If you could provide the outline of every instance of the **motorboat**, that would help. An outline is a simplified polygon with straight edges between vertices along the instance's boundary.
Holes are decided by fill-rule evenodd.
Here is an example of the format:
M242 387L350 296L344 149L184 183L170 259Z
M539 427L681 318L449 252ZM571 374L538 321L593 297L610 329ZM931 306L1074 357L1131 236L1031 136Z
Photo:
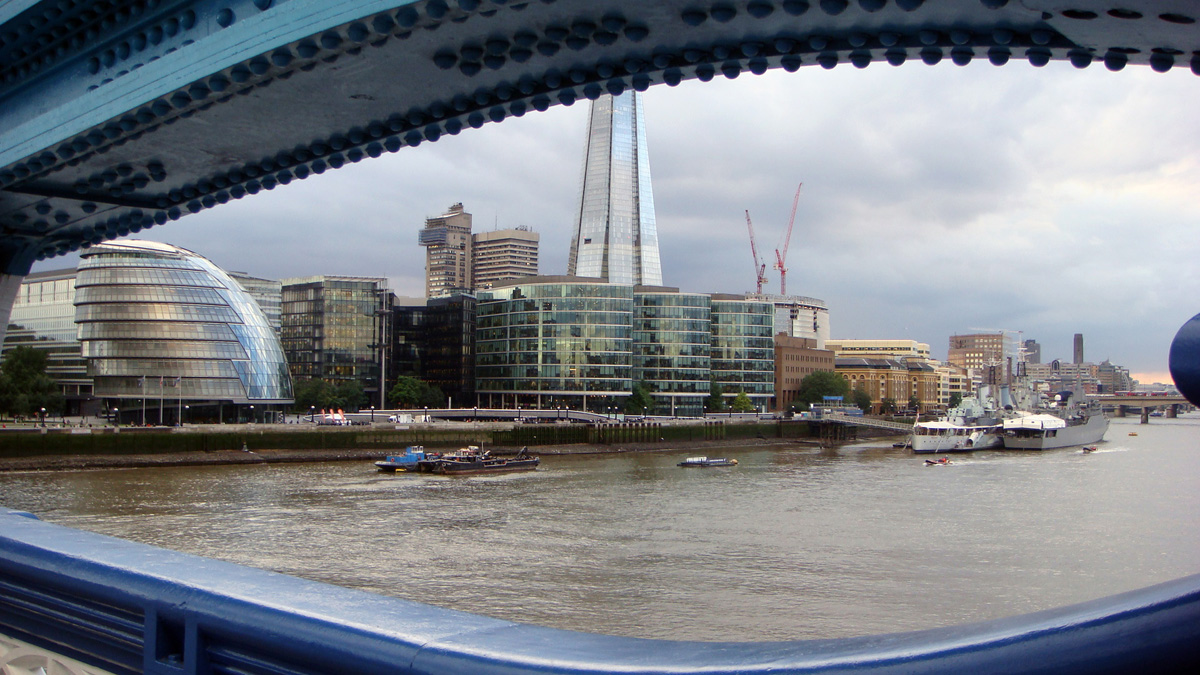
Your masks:
M948 457L944 457L936 460L930 459L926 459L924 462L926 466L942 466L949 465L953 463Z
M738 460L725 458L710 458L706 456L697 456L695 457L689 457L677 464L681 467L717 467L734 466L738 464Z

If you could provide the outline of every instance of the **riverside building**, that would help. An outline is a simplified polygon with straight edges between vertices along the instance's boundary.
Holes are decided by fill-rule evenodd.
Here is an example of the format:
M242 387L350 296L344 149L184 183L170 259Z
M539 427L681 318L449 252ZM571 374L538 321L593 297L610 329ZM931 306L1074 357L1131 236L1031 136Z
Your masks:
M765 410L774 391L772 305L735 296L682 293L674 288L611 284L587 277L534 277L479 292L476 338L476 387L480 406L494 406L585 409L594 412L623 411L636 382L646 388L655 404L644 412L656 415L700 416L713 383L719 384L728 401L744 391L759 409Z
M382 406L381 392L386 392L387 373L384 366L387 356L383 346L388 344L393 293L389 292L385 278L320 275L282 280L281 341L293 376L298 380L323 379L335 385L350 381L359 382L370 404Z
M232 278L210 261L186 249L156 242L123 240L96 245L82 254L75 283L75 320L96 399L105 399L105 409L124 422L174 424L181 421L265 420L292 402L292 384L279 339L256 302Z

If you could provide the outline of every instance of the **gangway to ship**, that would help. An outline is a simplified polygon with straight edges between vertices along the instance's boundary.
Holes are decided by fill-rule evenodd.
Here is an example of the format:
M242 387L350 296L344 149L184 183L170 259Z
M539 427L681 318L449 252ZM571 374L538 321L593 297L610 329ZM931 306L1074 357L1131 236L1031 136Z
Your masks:
M856 415L852 416L840 413L827 413L813 419L816 421L827 422L891 430L906 433L911 433L913 429L913 424L865 417Z

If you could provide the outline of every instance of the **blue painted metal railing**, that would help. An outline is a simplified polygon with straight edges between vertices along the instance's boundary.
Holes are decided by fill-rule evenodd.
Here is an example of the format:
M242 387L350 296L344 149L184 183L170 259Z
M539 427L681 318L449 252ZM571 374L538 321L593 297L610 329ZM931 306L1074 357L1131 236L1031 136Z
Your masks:
M0 633L111 673L197 674L404 673L436 674L729 673L985 673L1200 672L1200 575L1066 608L955 628L847 639L761 643L710 643L645 640L594 635L512 623L342 588L174 552L46 523L26 514L0 509Z

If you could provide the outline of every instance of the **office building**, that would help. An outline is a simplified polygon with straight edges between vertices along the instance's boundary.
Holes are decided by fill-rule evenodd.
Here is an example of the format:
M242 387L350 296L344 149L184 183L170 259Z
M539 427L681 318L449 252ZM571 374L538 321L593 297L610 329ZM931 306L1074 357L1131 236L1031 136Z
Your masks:
M228 272L229 276L235 280L258 304L266 317L269 325L279 334L281 328L280 317L281 300L282 294L280 281L260 278L251 276L243 272Z
M1005 362L1007 356L1014 356L1013 350L1007 349L1007 339L1003 332L991 333L954 335L949 338L949 346L947 362L953 365L970 370L978 369L990 364L1001 364Z
M711 301L709 295L693 293L680 293L677 288L646 287L640 286L634 288L633 341L633 379L647 388L654 402L654 409L645 411L651 414L681 416L702 416L704 411L704 403L710 392L711 372Z
M899 339L892 340L884 339L880 340L868 339L835 339L826 341L825 348L831 350L839 358L863 357L874 358L890 358L894 359L909 358L930 360L931 356L930 345L913 340Z
M822 371L835 372L835 351L818 348L816 339L799 337L792 337L783 333L777 333L774 337L775 397L772 409L779 411L786 411L799 394L800 386L804 379L813 373Z
M1085 363L1084 354L1084 338L1082 333L1075 333L1073 341L1073 359L1072 363L1077 365Z
M633 380L633 287L570 277L534 277L479 292L476 340L476 388L481 406L567 407L596 411L612 408L631 393Z
M92 398L92 380L87 371L87 364L82 354L75 321L75 268L35 273L26 276L18 290L0 355L19 345L27 346L47 352L46 373L59 387L64 399L64 415L94 414L100 411L101 403Z
M523 225L514 229L506 229L472 234L471 255L471 287L477 290L487 289L498 283L538 275L539 235Z
M1029 339L1024 341L1023 345L1024 357L1024 361L1030 364L1041 364L1041 345L1035 340Z
M477 303L476 297L469 294L457 294L452 296L429 299L424 311L424 325L420 339L423 343L421 361L420 378L432 386L438 387L447 398L447 403L451 406L476 405L475 386Z
M359 382L371 405L382 406L381 392L386 393L387 373L384 366L388 357L382 346L390 343L387 333L393 295L387 288L387 279L321 275L282 280L281 341L293 376L298 380L322 379L336 385L348 381Z
M719 386L728 403L740 393L745 393L758 410L767 410L774 395L774 303L751 299L746 295L711 294L711 369L712 385Z
M465 212L462 203L456 203L446 213L426 220L425 228L419 232L418 243L426 249L426 297L437 297L471 291L471 273L472 215Z
M95 397L106 399L107 409L118 409L118 417L127 422L172 424L178 421L264 419L268 408L277 411L292 401L292 384L279 339L256 302L234 280L207 259L184 249L155 242L123 240L93 246L82 254L76 279L75 318Z
M427 219L425 227L419 234L419 243L426 248L426 298L444 297L470 292L474 289L486 289L497 283L537 275L540 236L526 226L476 233L472 232L473 215L465 211L462 203L457 203L441 216Z
M592 102L580 197L568 262L568 276L597 278L613 284L659 286L663 284L645 131L644 115L640 95L634 90L617 96L604 94Z

